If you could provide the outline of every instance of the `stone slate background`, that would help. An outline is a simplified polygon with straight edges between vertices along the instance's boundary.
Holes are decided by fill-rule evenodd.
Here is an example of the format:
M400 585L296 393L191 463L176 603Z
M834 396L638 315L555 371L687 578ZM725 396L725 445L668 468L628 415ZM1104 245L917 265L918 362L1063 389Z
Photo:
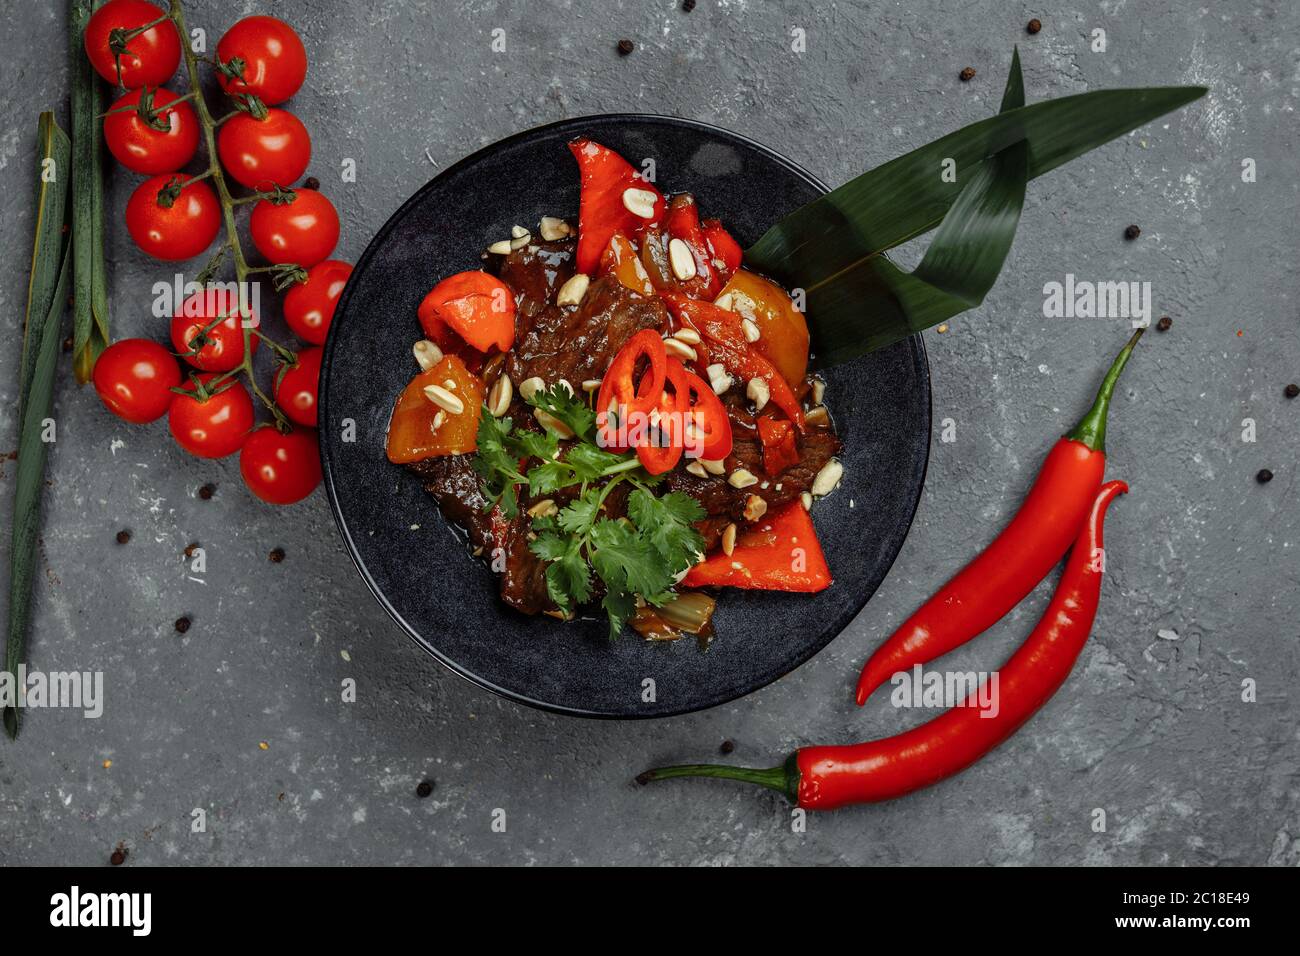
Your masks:
M1296 437L1300 406L1282 393L1300 374L1297 328L1297 17L1295 5L1269 0L1251 6L1161 2L789 3L704 0L688 15L675 0L540 2L193 2L186 7L212 43L239 15L272 11L301 29L312 61L307 85L291 104L314 135L313 170L343 213L340 256L353 261L391 212L441 167L507 134L559 118L608 111L650 111L711 121L772 145L833 185L996 109L1013 44L1020 45L1029 100L1118 86L1208 84L1209 96L1030 184L1020 231L1002 277L983 306L926 335L933 375L935 430L926 492L908 542L880 592L848 630L801 670L735 704L680 719L618 724L557 718L500 700L446 673L388 623L343 552L323 496L276 511L243 491L236 462L202 463L179 452L164 429L120 424L65 374L60 380L29 660L40 670L104 670L109 702L99 721L61 710L30 713L18 743L0 741L0 863L104 863L120 843L136 864L543 863L1300 864L1296 688L1300 543ZM653 762L711 757L730 738L736 762L767 766L798 745L885 735L921 719L877 699L860 711L849 698L863 656L1009 518L1054 439L1077 418L1127 331L1122 321L1042 318L1043 285L1070 272L1082 278L1149 280L1172 329L1143 340L1112 413L1109 473L1133 484L1109 520L1109 573L1093 637L1067 686L1016 738L962 776L905 800L812 818L799 834L777 795L704 781L637 789L632 776ZM1 59L0 198L6 255L0 269L0 452L16 447L17 364L31 235L36 112L67 107L63 4L5 4L4 19L25 37ZM149 314L152 282L171 274L130 245L120 213L136 177L115 171L109 229L114 332L165 339L165 324ZM945 662L960 668L994 668L1026 634L1047 601L1050 581L995 629ZM191 580L180 552L195 540L209 553L204 582ZM0 474L7 555L13 461ZM355 678L359 701L340 703L340 681ZM344 158L357 160L356 183L339 182ZM191 833L192 809L207 810L207 832ZM1243 158L1255 159L1259 181L1242 183ZM806 30L807 52L790 51L795 27ZM493 29L505 30L507 52L490 51ZM938 441L944 418L956 424L956 442ZM507 811L506 833L490 830L494 809ZM1258 441L1242 442L1244 418L1257 422ZM1243 680L1257 681L1258 700L1242 702ZM1106 30L1106 52L1090 50L1095 28ZM171 625L183 613L195 623L182 638ZM637 42L632 56L616 55L620 36ZM437 783L427 800L414 795L423 778ZM1095 808L1106 810L1106 832L1092 829Z

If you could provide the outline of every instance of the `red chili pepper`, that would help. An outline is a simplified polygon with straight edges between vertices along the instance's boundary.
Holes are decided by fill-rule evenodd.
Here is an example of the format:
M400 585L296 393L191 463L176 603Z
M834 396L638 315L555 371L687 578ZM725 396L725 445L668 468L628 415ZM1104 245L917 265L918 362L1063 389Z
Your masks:
M743 252L740 246L717 219L706 219L701 222L705 239L715 257L723 261L723 271L728 277L739 269L743 260Z
M728 586L741 588L811 593L823 590L831 585L832 578L809 514L799 501L794 501L744 531L737 539L731 556L720 551L690 569L683 583L686 587Z
M627 446L619 440L610 420L609 413L612 402L616 407L617 421L624 426L635 416L646 416L659 405L665 384L668 358L662 338L653 330L643 329L632 336L615 356L604 376L598 393L596 423L600 431L599 436L603 446L612 450L627 451ZM639 384L634 381L638 361L643 357L649 362Z
M693 457L714 461L725 459L733 450L733 440L730 421L725 408L708 384L671 355L668 360L669 376L676 392L675 411L695 429L700 439L698 448L692 447Z
M769 415L761 415L757 421L757 428L763 448L764 471L771 477L775 477L787 468L799 462L800 458L796 443L795 433L792 422L784 419L777 419Z
M516 305L511 289L499 279L480 271L466 271L444 278L425 296L417 310L417 316L427 336L441 346L455 351L456 340L448 337L448 330L454 331L459 338L479 352L485 352L494 346L502 351L508 351L514 342Z
M856 701L860 705L893 674L941 656L983 632L1016 606L1057 564L1075 536L1100 485L1105 465L1104 444L1107 412L1116 382L1143 331L1139 329L1119 354L1104 379L1092 408L1072 431L1055 444L1020 510L990 546L956 575L896 630L864 665L856 690Z
M926 724L892 737L848 746L817 746L798 749L781 766L765 769L712 765L686 765L651 769L637 778L641 782L688 776L727 778L755 784L784 793L792 802L807 810L829 810L850 804L889 800L938 782L965 769L1007 739L1052 697L1068 676L1087 639L1095 617L1104 570L1103 525L1106 508L1117 495L1128 490L1124 481L1112 481L1103 486L1091 503L1091 509L1078 534L1065 570L1050 604L1030 636L998 672L996 711L980 707L980 690Z
M638 237L645 227L660 220L664 213L666 204L663 196L622 157L610 149L585 138L578 138L568 144L579 165L581 186L580 193L579 233L576 257L576 271L590 275L595 275L602 255L614 233L620 231L631 237ZM629 189L637 189L653 196L653 213L648 219L633 212L625 203L624 194Z
M677 413L678 397L686 386L683 367L678 359L668 355L666 363L665 387L661 392L655 407L657 414L651 417L653 428L647 431L644 440L636 442L636 454L643 468L651 475L663 474L675 467L682 457L684 449L684 422ZM671 394L666 390L669 384L673 390Z
M729 371L746 379L762 378L768 386L771 403L784 412L801 432L804 428L803 411L795 394L775 366L751 347L745 338L741 316L710 303L689 298L679 293L661 292L661 297L668 305L679 323L693 328L707 340L695 347L703 364L720 363Z
M700 222L697 203L691 194L678 194L669 203L665 226L670 238L680 239L690 249L697 274L688 280L676 279L677 286L693 298L714 299L722 287L723 282L714 263L707 239Z

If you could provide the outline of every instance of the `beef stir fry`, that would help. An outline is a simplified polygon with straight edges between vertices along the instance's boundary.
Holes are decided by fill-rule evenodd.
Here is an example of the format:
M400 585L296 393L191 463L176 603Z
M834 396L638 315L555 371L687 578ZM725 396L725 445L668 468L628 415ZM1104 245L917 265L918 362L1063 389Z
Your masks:
M446 518L466 530L473 551L499 576L501 599L520 612L566 619L603 608L614 636L628 623L650 640L710 633L715 589L733 587L815 592L832 583L809 513L815 498L831 492L840 479L839 449L818 379L808 374L808 331L802 314L780 286L741 267L741 249L717 220L703 220L689 193L665 198L621 157L601 145L580 139L571 144L583 178L578 224L547 216L534 232L518 226L485 253L485 269L444 278L426 297L417 314L426 337L413 348L421 369L397 401L388 436L388 457L417 475Z

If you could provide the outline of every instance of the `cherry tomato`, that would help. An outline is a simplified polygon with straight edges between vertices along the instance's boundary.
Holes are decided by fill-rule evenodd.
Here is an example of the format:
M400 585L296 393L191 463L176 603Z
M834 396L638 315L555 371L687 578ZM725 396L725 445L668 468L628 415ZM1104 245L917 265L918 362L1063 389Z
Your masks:
M180 40L174 25L169 19L128 40L127 51L120 56L120 85L128 90L146 85L160 86L173 76L181 58ZM115 85L119 84L117 59L110 48L110 40L113 29L132 30L153 22L166 15L164 10L144 0L109 0L90 17L84 32L84 43L87 55L94 69L106 80Z
M352 271L352 266L342 261L329 259L321 262L309 270L307 281L295 285L286 293L283 304L283 312L286 322L294 333L304 340L315 345L323 345L338 301Z
M275 400L288 418L299 424L313 426L317 425L317 397L322 351L319 347L309 347L298 352L298 363L278 378L274 394Z
M199 370L219 372L229 371L240 365L244 356L244 340L238 296L225 286L213 285L188 297L171 321L170 336L174 349L187 362ZM251 309L248 320L254 329L258 326L258 317ZM195 341L201 334L203 339L194 355L187 354L195 348ZM212 328L207 328L223 314L229 317ZM260 339L251 335L252 349L256 351Z
M209 458L222 458L240 449L254 424L254 411L251 398L244 384L237 380L231 380L217 387L221 390L204 401L199 401L196 397L174 394L169 411L169 428L176 442L185 450L196 457ZM217 373L203 373L198 378L206 383L217 377ZM188 391L194 391L193 384L187 381L183 387Z
M249 188L265 190L274 185L288 188L303 175L309 163L311 152L311 139L306 128L298 118L288 111L273 108L268 110L266 118L260 120L247 113L238 113L219 127L218 152L222 164L235 180Z
M175 358L162 346L150 340L136 338L120 340L107 348L99 357L93 371L94 387L104 405L114 414L127 421L142 424L157 420L167 412L175 395L169 390L181 384L181 372Z
M109 151L123 166L135 172L149 175L177 171L192 159L199 141L199 123L189 102L175 102L179 97L165 88L143 88L128 92L113 103L104 119L104 135ZM142 96L152 101L152 110L167 127L165 131L153 128L134 110L139 106Z
M243 62L242 80L232 79L218 73L218 81L228 93L257 95L267 106L279 104L294 95L303 83L307 69L306 51L299 36L287 23L271 16L249 16L235 23L218 41L217 54L221 62L227 64L237 57Z
M256 430L249 436L240 453L240 471L246 485L259 498L271 504L292 504L308 496L321 481L322 474L317 436L311 429L297 428L283 434L274 427L267 426Z
M188 259L204 251L212 242L221 226L221 208L217 197L205 181L193 182L183 188L170 207L159 206L158 193L171 182L182 177L171 174L162 174L144 181L134 191L127 204L125 215L127 228L132 238L142 250L157 259L168 261Z
M331 202L318 191L304 188L295 191L294 202L278 205L264 199L256 204L250 217L250 231L253 242L259 253L271 263L293 263L308 269L327 258L336 246L340 230L338 214Z

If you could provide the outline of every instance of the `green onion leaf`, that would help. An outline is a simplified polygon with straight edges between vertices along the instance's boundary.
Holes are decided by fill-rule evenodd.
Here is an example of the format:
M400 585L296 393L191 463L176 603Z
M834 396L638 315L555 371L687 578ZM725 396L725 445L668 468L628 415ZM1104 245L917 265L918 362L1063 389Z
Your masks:
M44 420L50 417L60 338L60 327L70 285L70 254L62 236L67 222L70 143L66 134L56 125L52 112L41 113L38 130L38 183L36 224L20 372L20 426L15 488L10 577L10 609L5 654L5 669L14 675L23 661L31 606L31 594L47 449L43 434ZM16 737L21 719L17 707L8 707L2 719L10 738Z

